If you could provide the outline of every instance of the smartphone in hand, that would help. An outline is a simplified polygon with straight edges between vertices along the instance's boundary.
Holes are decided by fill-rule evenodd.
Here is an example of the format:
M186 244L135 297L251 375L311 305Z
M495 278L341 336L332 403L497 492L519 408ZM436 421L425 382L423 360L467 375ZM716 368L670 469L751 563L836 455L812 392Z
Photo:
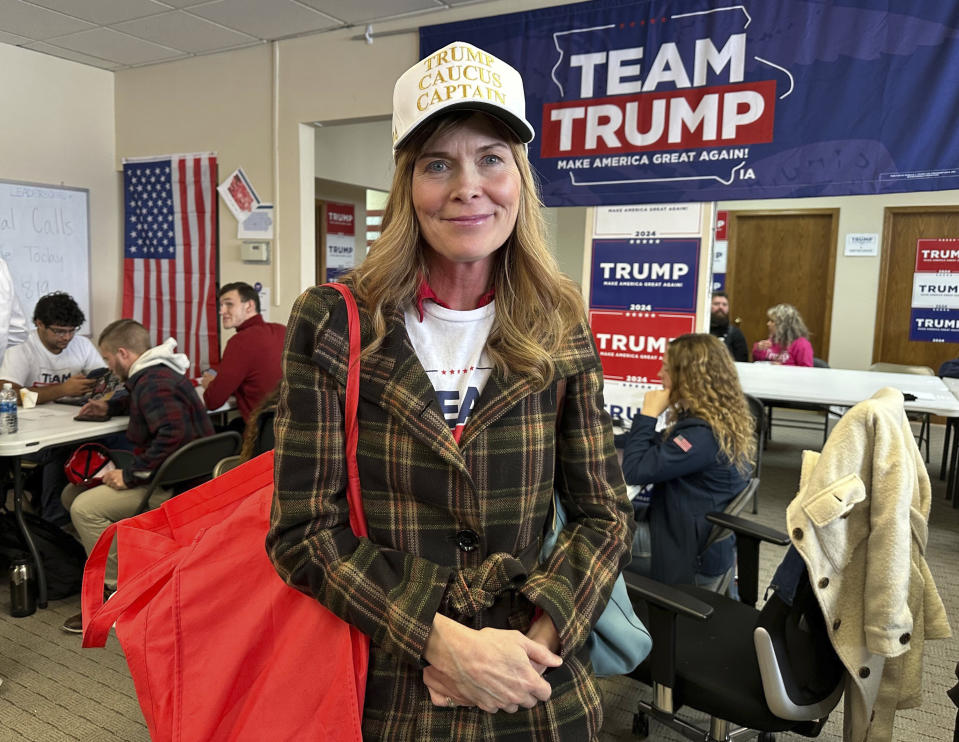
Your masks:
M110 420L111 416L109 413L99 414L92 412L84 413L76 415L73 419L80 422L105 422Z

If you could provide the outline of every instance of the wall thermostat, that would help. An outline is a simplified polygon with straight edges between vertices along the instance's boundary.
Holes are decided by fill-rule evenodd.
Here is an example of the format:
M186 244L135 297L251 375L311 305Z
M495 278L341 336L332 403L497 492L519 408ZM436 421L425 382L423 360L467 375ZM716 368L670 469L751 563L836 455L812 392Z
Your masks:
M241 257L244 263L269 263L269 242L243 242L241 246Z

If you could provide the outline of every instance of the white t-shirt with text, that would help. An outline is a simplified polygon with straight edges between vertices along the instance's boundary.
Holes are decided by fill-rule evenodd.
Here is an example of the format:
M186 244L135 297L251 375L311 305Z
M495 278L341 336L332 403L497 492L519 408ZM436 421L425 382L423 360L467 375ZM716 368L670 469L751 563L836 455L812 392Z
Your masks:
M55 354L45 348L35 329L29 333L25 342L8 349L0 366L0 379L8 380L25 387L43 386L61 383L77 373L85 373L95 368L105 367L103 361L94 344L84 336L76 335L61 353Z
M408 307L405 313L406 328L414 349L436 392L441 408L457 443L474 406L485 386L492 368L486 352L486 344L495 315L495 301L474 310L462 311L448 309L428 300L423 302L423 319L421 323L416 307Z

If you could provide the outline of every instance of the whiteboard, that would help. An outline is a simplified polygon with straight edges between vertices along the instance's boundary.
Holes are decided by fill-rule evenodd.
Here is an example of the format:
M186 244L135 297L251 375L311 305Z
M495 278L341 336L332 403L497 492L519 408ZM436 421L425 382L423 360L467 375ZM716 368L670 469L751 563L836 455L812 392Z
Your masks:
M30 328L36 302L41 296L54 291L65 291L75 299L87 318L81 332L88 334L90 323L89 224L89 189L6 181L0 180L0 256L8 263L16 292Z

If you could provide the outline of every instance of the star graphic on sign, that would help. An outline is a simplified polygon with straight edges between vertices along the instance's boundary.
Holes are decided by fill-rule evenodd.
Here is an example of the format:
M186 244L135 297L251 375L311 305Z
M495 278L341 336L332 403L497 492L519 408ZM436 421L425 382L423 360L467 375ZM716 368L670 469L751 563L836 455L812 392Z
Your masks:
M130 233L130 237L132 238L136 238L137 237L137 233L138 232L134 231ZM135 252L136 251L136 247L131 245L131 249L130 247L131 252Z

